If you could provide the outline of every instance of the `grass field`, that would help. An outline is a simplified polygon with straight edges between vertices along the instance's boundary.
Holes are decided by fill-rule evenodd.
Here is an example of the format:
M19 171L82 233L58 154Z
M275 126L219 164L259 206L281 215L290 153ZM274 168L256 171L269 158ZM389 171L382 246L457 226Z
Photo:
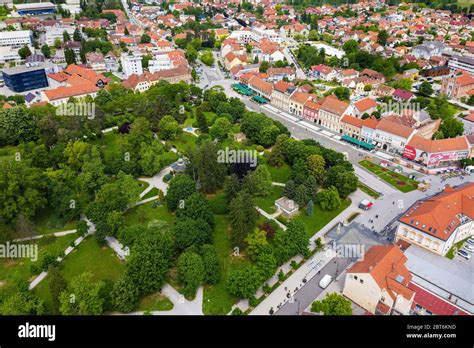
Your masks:
M142 200L153 197L158 195L159 190L155 187L153 187L150 191L141 198Z
M117 83L121 82L121 79L112 73L110 72L106 72L102 74L104 75L104 76L111 79L112 82L117 82Z
M332 211L327 211L320 208L319 204L314 204L313 214L311 217L306 214L306 209L301 209L298 215L293 219L301 222L305 225L305 230L307 234L308 238L310 238L325 226L338 215L348 207L351 203L351 199L341 200L341 205L339 209Z
M62 264L62 268L61 272L68 283L76 276L86 272L92 273L92 281L98 281L105 280L114 281L120 278L125 273L125 263L119 260L113 250L106 246L100 247L94 237L88 237L72 252L66 257ZM51 310L52 299L49 290L49 277L46 277L34 290L37 295L44 300L48 310Z
M185 153L190 149L194 148L196 143L197 137L189 133L185 132L183 132L174 140L166 142L174 146L179 152L184 153Z
M273 186L272 188L272 192L266 197L260 197L255 199L255 204L266 212L270 214L276 213L276 209L274 204L276 200L282 197L283 193L284 187L280 186Z
M221 279L217 284L209 286L205 286L204 290L203 307L204 314L209 315L225 315L230 311L232 306L236 303L238 299L230 295L226 289L226 284L227 276L231 270L239 267L250 262L243 256L233 256L233 248L230 239L229 222L227 216L216 216L216 226L213 235L213 243L218 254L221 271Z
M285 183L289 180L291 172L291 167L287 164L286 163L279 167L277 167L271 166L267 164L267 167L272 177L272 181L274 182Z
M138 306L137 311L168 311L173 309L174 305L167 297L163 295L158 292L151 294L140 299Z
M376 191L372 189L366 185L359 181L357 185L360 190L366 193L370 196L375 199L378 199L380 196L380 194Z
M162 205L155 208L153 206L156 202L148 202L148 203L137 206L133 208L126 212L124 216L124 222L126 226L137 224L145 224L150 222L154 220L161 220L167 222L171 226L174 222L175 216L170 212L169 212L166 206Z
M466 7L470 7L468 6L474 5L474 0L458 0L457 2L459 6Z
M366 160L364 160L359 162L359 164L368 170L376 175L381 179L396 188L402 192L410 192L417 189L418 183L414 180L410 179L407 177L398 173L393 172L388 169L376 164Z
M64 250L79 236L75 234L72 234L60 237L46 237L30 243L38 246L38 261L33 261L29 258L0 258L0 297L6 295L10 295L17 290L15 285L15 281L24 281L31 282L37 275L32 272L31 269L32 264L38 264L41 262L43 255L63 255Z

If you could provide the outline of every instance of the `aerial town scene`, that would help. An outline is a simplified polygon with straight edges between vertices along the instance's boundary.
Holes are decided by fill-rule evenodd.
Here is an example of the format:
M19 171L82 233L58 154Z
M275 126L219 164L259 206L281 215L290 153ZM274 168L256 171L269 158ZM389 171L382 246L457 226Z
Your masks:
M474 314L474 1L468 0L366 0L202 0L198 1L124 0L60 0L39 2L0 0L0 315L114 315L365 316L468 316Z

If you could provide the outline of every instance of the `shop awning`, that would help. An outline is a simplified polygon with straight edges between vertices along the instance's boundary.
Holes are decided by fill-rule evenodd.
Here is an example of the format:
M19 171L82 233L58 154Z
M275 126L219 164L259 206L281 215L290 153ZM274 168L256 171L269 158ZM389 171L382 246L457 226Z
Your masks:
M260 96L254 96L252 99L258 103L263 104L267 103L268 101L264 98Z
M361 147L365 149L370 150L374 149L374 145L368 143L354 138L347 135L344 135L340 138L343 140L353 144Z

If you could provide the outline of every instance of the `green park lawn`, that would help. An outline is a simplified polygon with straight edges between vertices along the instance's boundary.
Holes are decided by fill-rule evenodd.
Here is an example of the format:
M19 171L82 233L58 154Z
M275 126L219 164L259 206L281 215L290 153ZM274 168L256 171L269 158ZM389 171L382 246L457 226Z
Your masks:
M381 196L380 195L379 193L368 186L359 181L357 185L360 190L364 192L370 196L375 199L377 199Z
M141 198L142 200L153 197L158 195L159 191L156 187L153 187L150 191Z
M196 144L197 137L191 134L186 132L182 132L176 139L166 142L172 145L181 153L185 153L190 149L194 148Z
M473 5L474 5L474 4L473 0L457 0L459 6L466 7Z
M92 281L115 281L121 277L125 271L125 263L119 260L114 251L107 246L100 246L94 237L89 236L70 253L63 261L61 271L65 279L68 283L76 276L86 272L92 273ZM44 300L47 308L50 312L52 300L49 290L49 277L46 277L34 290L39 297Z
M215 216L216 225L213 234L213 243L216 249L218 255L221 271L221 278L219 282L213 285L208 285L204 287L203 306L203 313L207 315L224 315L228 313L233 305L238 301L238 298L230 295L226 289L226 283L227 277L230 271L246 264L249 262L244 255L240 256L233 256L233 248L230 239L230 229L228 217L224 215L219 215Z
M120 141L122 135L116 132L116 131L113 131L103 134L103 136L92 141L90 142L94 145L97 145L103 152L105 157L106 157L114 155L119 147Z
M279 167L275 167L268 164L267 163L267 168L268 168L271 175L273 183L274 182L285 183L289 180L291 173L291 167L287 164L286 163Z
M137 309L137 311L167 311L172 310L174 306L172 302L167 297L163 295L158 292L151 294L146 296L140 299Z
M276 213L276 209L274 204L276 200L282 197L284 189L284 187L280 186L273 186L271 192L268 196L264 197L259 197L255 199L255 204L266 212L270 214Z
M373 173L381 179L399 190L404 193L413 191L417 189L418 183L414 180L410 179L407 177L398 173L391 171L388 169L367 160L364 160L359 162L360 165L368 170Z
M38 240L29 242L23 242L24 244L29 243L38 245L38 261L33 261L28 258L18 258L14 259L8 258L0 258L0 297L13 294L16 290L15 280L31 282L39 274L33 274L31 267L34 263L39 265L44 255L55 255L62 256L64 251L72 244L74 240L78 238L78 234L70 234L60 237L49 236Z
M46 234L63 231L75 229L77 222L76 220L65 222L55 216L53 211L49 210L43 210L36 216L34 220L34 224L36 229L36 234Z
M339 209L332 211L327 211L320 208L319 204L314 204L313 215L309 217L306 213L306 208L301 209L298 215L293 220L300 221L304 224L305 228L308 238L310 238L325 226L348 207L351 203L351 200L349 198L345 200L341 200L341 205Z
M154 220L161 220L167 222L171 227L174 222L175 217L172 213L168 211L167 207L164 205L153 207L156 201L152 201L132 208L124 214L124 222L126 226L137 224L146 224Z
M103 73L105 77L106 77L110 78L112 82L121 82L121 79L112 73L111 72L107 72Z

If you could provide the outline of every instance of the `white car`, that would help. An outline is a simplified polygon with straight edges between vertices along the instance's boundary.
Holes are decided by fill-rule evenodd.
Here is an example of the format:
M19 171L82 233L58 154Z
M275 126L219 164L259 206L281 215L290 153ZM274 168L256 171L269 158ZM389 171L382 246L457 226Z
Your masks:
M474 245L474 238L473 237L469 237L471 238L467 239L466 243L471 244L469 245Z
M469 244L465 244L463 247L463 249L468 251L469 252L474 252L474 245Z
M330 283L332 282L333 278L331 275L327 274L325 275L324 275L322 279L321 279L319 283L319 287L321 287L323 289L327 288Z

